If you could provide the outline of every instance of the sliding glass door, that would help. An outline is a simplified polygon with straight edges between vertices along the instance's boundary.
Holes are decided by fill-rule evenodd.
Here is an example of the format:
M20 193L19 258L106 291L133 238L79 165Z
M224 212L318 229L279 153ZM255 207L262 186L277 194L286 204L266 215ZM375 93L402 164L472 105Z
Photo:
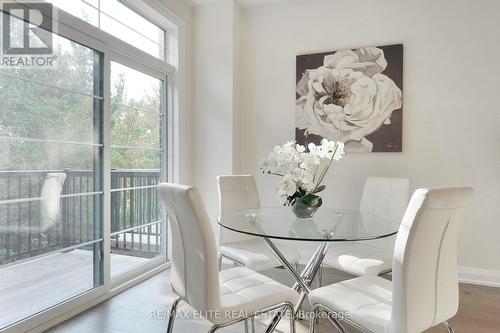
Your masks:
M166 263L166 226L156 188L157 183L167 180L167 76L174 75L175 69L166 62L166 31L116 0L95 2L79 1L51 1L65 7L72 15L59 10L54 26L59 29L55 32L38 27L37 35L42 41L52 36L54 65L46 68L36 68L0 66L0 329L9 332L27 331L111 291L115 287ZM78 9L78 2L100 19L86 23L90 16ZM24 27L29 25L12 15L8 17L11 26ZM24 34L10 33L11 43L22 45ZM140 27L147 28L148 36L143 36ZM123 33L124 26L135 33ZM10 13L0 11L4 20Z
M164 140L166 133L166 121L162 112L163 94L165 87L164 81L115 62L111 62L111 172L111 278L147 263L152 259L164 255L165 243L165 225L162 216L156 186L161 180L165 181L165 151Z
M0 329L99 286L103 285L103 143L102 139L103 97L102 77L103 57L102 53L52 33L58 65L51 69L11 69L3 67L0 71L0 312Z

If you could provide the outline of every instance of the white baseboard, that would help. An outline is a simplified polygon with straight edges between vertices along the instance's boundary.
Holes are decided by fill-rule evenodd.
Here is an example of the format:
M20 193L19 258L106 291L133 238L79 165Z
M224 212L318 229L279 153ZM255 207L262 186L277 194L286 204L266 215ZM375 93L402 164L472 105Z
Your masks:
M483 269L479 268L461 266L458 269L458 277L460 282L463 283L491 286L496 287L500 287L500 271L498 270Z

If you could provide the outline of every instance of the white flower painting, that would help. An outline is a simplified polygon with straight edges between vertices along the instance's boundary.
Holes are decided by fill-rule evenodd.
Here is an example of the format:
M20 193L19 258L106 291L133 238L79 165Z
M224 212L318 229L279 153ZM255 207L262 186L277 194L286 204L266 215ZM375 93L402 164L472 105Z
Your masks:
M399 44L379 47L368 47L330 52L297 56L296 115L296 140L298 144L306 146L310 143L319 143L324 138L331 141L341 141L345 143L345 150L349 152L402 152L402 89L403 45Z

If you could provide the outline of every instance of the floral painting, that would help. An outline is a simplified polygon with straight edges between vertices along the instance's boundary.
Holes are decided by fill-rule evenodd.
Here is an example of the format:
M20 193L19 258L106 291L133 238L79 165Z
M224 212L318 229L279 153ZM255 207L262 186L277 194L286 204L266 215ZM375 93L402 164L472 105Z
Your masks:
M343 141L347 152L402 152L402 100L403 44L361 48L297 56L296 115L296 143L306 146L310 143L319 144L323 138L333 141Z

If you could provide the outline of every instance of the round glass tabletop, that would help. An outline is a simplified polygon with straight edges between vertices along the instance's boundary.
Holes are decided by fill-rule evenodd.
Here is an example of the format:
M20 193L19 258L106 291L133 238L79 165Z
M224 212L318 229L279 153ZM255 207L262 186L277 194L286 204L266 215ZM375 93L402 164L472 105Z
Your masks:
M267 208L236 210L226 210L217 222L224 228L240 233L269 238L308 241L355 241L370 240L388 237L397 233L400 221L395 221L393 217L350 210L344 210L325 208L320 208L312 219L297 219L289 207L273 207Z

